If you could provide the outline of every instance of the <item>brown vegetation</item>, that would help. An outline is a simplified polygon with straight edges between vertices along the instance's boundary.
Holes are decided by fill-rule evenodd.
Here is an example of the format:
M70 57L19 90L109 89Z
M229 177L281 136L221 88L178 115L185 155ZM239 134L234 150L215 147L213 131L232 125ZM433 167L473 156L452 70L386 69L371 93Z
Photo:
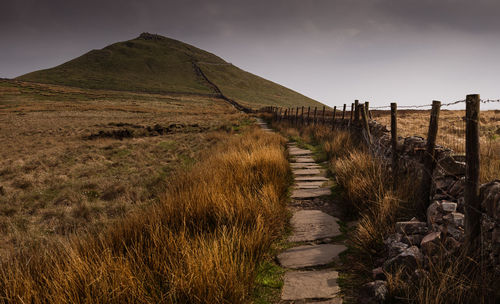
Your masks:
M348 131L340 130L331 131L330 127L306 127L299 130L285 122L275 125L283 133L306 144L313 145L324 152L330 164L330 169L340 187L342 200L348 215L358 220L356 228L350 235L350 250L346 257L342 283L345 300L355 300L362 284L373 280L372 273L376 260L385 254L383 241L386 236L394 231L395 222L403 220L407 220L415 214L417 176L401 176L398 182L398 191L392 190L392 179L383 163L373 157L359 140ZM496 278L481 273L480 264L463 252L457 256L446 255L446 250L442 248L439 259L431 261L428 266L428 272L419 277L409 277L403 268L391 273L384 273L387 277L389 293L388 301L398 303L476 303L484 300L484 289L491 288Z
M2 144L0 151L0 257L5 257L15 250L37 245L51 239L65 237L73 233L90 229L101 229L108 223L127 214L131 210L144 207L158 200L158 195L163 192L168 179L177 168L190 168L207 149L251 121L222 100L192 96L173 96L89 90L2 80L0 84L0 140ZM132 136L98 136L103 135L129 134Z
M500 110L490 110L480 112L480 128L481 160L481 182L487 182L496 179L500 179ZM444 110L440 112L438 135L437 136L437 144L452 149L458 154L465 154L465 111L459 110ZM428 128L430 113L429 111L402 110L398 112L398 135L405 137L417 135L427 139ZM390 113L387 111L372 111L373 119L380 123L389 127L390 125Z
M7 302L32 303L103 303L241 303L248 302L257 266L273 240L279 236L284 226L285 202L290 173L284 150L284 141L280 136L253 130L222 144L208 157L188 172L177 171L175 180L169 180L165 194L160 202L132 214L110 226L101 233L72 239L68 244L27 250L2 264L0 275L0 298Z

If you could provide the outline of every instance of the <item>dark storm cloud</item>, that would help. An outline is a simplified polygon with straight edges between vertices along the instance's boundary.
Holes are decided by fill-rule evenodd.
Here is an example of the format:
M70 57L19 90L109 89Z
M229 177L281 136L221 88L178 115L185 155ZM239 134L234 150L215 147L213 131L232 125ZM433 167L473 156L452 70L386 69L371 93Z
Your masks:
M422 0L416 1L394 0L329 0L207 1L199 0L159 1L122 0L118 1L90 0L84 1L64 0L3 0L0 4L0 33L2 40L0 51L0 77L13 77L33 70L54 66L94 48L101 48L110 43L130 39L145 31L157 33L184 41L213 52L241 67L322 100L351 98L354 91L374 100L394 98L416 88L416 84L429 86L429 92L439 91L428 78L429 73L434 73L442 85L443 96L449 96L451 91L462 93L457 87L461 86L466 90L478 89L500 95L491 84L497 82L498 77L490 71L500 67L496 56L500 42L500 0L444 0L440 1ZM460 71L474 67L481 71L480 82L467 76L458 76ZM386 84L399 84L400 90Z

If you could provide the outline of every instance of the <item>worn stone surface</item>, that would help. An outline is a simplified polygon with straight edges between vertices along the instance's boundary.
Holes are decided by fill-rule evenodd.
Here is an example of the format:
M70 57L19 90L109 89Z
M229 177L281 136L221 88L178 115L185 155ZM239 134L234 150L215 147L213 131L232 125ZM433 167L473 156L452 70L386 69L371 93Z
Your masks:
M409 247L408 245L402 242L396 241L395 242L391 242L386 244L386 246L388 254L389 257L393 257L398 255Z
M322 298L326 299L333 298L339 293L340 289L337 283L338 272L333 270L323 270L319 271L292 271L285 273L284 280L284 285L282 291L282 300L288 301L310 299L318 299Z
M309 157L299 157L295 158L292 158L291 161L293 163L313 163L315 162L313 158Z
M316 189L298 189L294 190L291 196L292 199L306 199L313 198L330 195L332 193L331 192L330 188L318 188Z
M295 179L296 182L309 181L329 181L329 179L323 176L315 175L313 176L296 176Z
M440 209L441 208L443 212L455 212L457 208L457 203L452 202L448 201L442 201L440 205Z
M290 167L294 169L299 169L304 168L313 169L315 168L318 169L322 167L315 163L290 163Z
M313 151L302 149L295 147L291 146L293 147L289 147L288 152L290 153L288 154L294 156L311 155Z
M319 210L303 210L295 212L290 222L293 229L293 234L287 239L291 242L298 242L311 241L334 237L341 234L336 218L333 217Z
M321 181L314 181L310 182L299 182L294 185L294 188L299 189L312 189L319 188L325 184L325 182Z
M400 241L410 246L415 245L420 245L421 242L424 236L425 235L420 234L416 234L412 235L404 235Z
M370 282L363 285L360 291L360 296L357 303L367 304L378 303L383 303L386 298L388 290L386 281L381 280L375 280L377 281Z
M283 267L295 269L309 267L325 265L333 261L337 258L339 254L347 249L344 245L321 244L319 245L308 245L300 246L289 249L278 255L278 260Z
M447 156L449 157L445 157L438 162L438 168L444 171L445 174L457 176L458 175L465 175L466 165L466 163L461 161L456 161L456 159L452 156Z
M443 219L444 220L449 224L451 224L455 226L456 227L463 227L465 218L464 214L456 212L452 212L444 216Z
M388 270L399 267L399 266L403 265L409 268L416 268L418 264L422 262L423 258L422 254L417 246L411 246L403 251L395 257L388 260L384 263L384 270Z
M438 232L432 232L426 235L422 240L420 244L422 251L427 254L433 254L440 248L441 236L441 232L437 231Z
M398 233L409 235L412 234L426 233L428 229L427 224L423 222L413 221L409 221L407 222L397 222L395 228Z
M296 175L319 175L321 173L319 169L292 169L292 172Z

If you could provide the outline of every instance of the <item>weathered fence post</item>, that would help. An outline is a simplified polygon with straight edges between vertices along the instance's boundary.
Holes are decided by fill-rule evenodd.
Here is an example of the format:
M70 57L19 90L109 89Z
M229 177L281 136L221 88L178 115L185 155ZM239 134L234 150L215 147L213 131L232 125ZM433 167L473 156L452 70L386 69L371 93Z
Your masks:
M350 119L350 123L351 122L353 121L354 109L355 104L353 103L351 103Z
M366 138L368 145L371 145L371 139L369 126L368 119L368 115L366 112L366 106L363 105L363 103L360 107L359 111L361 111L362 120L363 124L363 130L364 128Z
M282 108L281 107L279 108L278 121L280 121L281 123L282 117Z
M477 245L480 238L481 228L480 223L481 219L479 195L480 154L479 130L480 100L480 94L466 95L466 169L464 197L465 199L465 229L467 244L470 251L477 249Z
M322 113L322 123L324 126L325 122L325 106L323 106Z
M299 107L297 107L296 110L295 121L295 125L298 126L299 114Z
M302 106L301 113L301 124L303 127L304 123L304 106Z
M354 107L354 112L355 110L354 117L354 122L358 123L360 114L359 109L359 101L357 100L355 100Z
M438 129L438 124L441 102L439 101L433 101L431 111L429 127L428 131L426 152L424 156L424 167L422 181L422 194L420 210L421 214L425 216L429 204L433 174L434 170L436 166L435 153L435 146Z
M367 100L365 103L366 111L368 115L368 117L371 121L372 120L372 116L370 111L369 108L369 103Z
M334 106L332 117L332 130L336 129L335 128L335 124L336 110L336 106Z
M346 105L345 103L343 106L342 119L343 122L345 119Z
M314 110L313 125L316 125L317 119L317 107L315 107Z
M310 106L308 107L307 116L307 125L311 124L310 123Z
M391 133L392 155L392 165L393 185L393 189L396 190L397 188L397 184L399 168L398 148L397 121L397 103L391 103Z

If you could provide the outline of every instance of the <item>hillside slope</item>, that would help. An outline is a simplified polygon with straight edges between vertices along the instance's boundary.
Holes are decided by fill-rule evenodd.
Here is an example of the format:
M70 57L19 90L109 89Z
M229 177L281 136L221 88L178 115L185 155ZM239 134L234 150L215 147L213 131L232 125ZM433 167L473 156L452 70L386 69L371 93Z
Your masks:
M247 107L255 109L265 106L317 106L321 104L296 92L272 82L244 71L226 62L215 55L179 41L153 34L143 33L138 38L123 42L116 43L99 50L93 50L77 58L53 68L33 72L20 76L18 80L78 87L92 89L104 89L156 93L198 94L223 96Z

